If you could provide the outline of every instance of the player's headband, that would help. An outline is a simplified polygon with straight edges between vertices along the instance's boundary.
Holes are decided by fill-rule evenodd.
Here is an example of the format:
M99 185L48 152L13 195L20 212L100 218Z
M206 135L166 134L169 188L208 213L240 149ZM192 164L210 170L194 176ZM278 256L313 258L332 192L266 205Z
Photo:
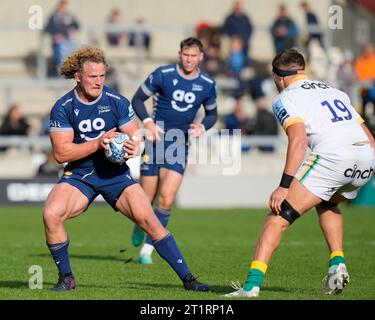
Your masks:
M284 77L299 74L297 73L302 73L300 72L304 70L292 70L286 71L288 70L282 70L274 66L273 67L272 72L279 76L280 77Z

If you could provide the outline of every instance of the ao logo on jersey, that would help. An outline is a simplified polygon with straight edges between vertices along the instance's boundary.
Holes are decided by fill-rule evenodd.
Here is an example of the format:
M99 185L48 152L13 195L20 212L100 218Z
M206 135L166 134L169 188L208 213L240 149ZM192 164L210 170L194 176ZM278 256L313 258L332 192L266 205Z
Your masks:
M105 125L105 121L101 118L96 118L93 120L89 119L83 120L79 122L78 127L80 131L81 132L80 137L85 140L88 141L99 138L99 137L105 133L105 131L101 131L96 137L89 137L84 134L84 133L88 133L94 131L92 130L98 131L104 129Z
M188 110L193 107L193 103L195 102L196 98L195 94L191 92L186 92L183 90L175 90L173 93L173 99L171 102L172 108L180 112L184 112ZM188 104L184 107L180 107L177 103L180 103L184 102Z

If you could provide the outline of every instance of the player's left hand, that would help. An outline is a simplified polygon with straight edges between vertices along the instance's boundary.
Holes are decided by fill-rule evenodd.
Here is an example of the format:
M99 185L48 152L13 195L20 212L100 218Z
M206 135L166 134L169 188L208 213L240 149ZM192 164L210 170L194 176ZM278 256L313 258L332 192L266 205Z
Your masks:
M269 200L269 206L273 213L280 214L281 210L281 203L285 200L288 193L288 189L281 187L277 187L272 193Z
M124 150L125 150L127 154L125 157L127 159L133 158L139 155L140 154L139 149L140 151L139 146L140 142L137 138L137 140L126 140L124 143Z
M97 141L98 141L98 148L102 148L106 150L108 150L108 144L111 143L112 139L113 138L117 137L119 133L117 131L116 133L116 128L112 128L101 136Z
M190 135L195 138L199 137L200 136L204 133L205 129L203 124L191 123L190 126L189 135Z

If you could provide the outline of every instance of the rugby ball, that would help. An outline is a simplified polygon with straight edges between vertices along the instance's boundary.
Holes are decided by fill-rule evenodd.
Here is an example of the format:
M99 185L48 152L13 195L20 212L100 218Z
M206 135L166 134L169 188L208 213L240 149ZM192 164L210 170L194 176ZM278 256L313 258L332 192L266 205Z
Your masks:
M123 143L127 140L130 140L129 136L123 133L118 133L120 134L116 137L111 139L109 144L108 145L108 150L104 149L104 153L106 157L110 162L118 164L122 164L129 160L124 158L127 154L124 149Z

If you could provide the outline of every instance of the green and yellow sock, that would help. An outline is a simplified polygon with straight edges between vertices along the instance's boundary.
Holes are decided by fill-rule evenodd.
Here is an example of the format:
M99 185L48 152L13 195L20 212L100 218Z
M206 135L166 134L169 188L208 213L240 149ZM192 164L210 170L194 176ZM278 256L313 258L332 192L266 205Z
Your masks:
M330 267L334 265L339 265L341 263L345 264L346 263L343 252L341 251L334 251L330 254L329 267Z
M267 268L267 264L263 262L259 261L253 261L250 266L246 282L245 281L244 290L247 291L251 291L253 287L261 287Z

